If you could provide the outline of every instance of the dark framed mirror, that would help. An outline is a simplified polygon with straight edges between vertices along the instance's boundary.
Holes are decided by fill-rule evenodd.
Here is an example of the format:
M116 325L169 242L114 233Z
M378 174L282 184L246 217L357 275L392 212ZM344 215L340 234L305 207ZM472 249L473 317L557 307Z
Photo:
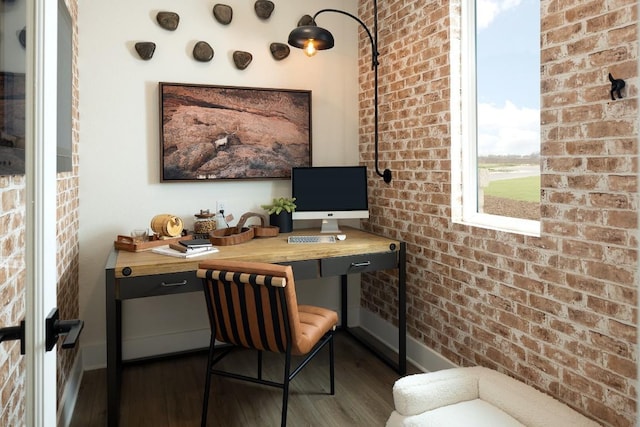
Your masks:
M25 111L25 83L26 61L25 49L21 41L24 37L24 30L26 23L26 1L0 2L0 175L10 175L25 174L25 128L26 122Z
M73 77L73 25L72 20L64 0L58 0L58 53L57 80L58 82L57 91L57 172L66 172L72 170L72 148L73 138L72 127Z

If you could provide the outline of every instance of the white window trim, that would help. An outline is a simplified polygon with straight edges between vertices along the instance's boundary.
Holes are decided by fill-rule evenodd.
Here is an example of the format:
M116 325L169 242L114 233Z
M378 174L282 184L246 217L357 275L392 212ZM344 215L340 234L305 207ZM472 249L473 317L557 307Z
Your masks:
M451 0L450 5L450 42L451 98L450 102L451 120L451 186L452 222L466 225L533 236L540 236L540 221L494 215L478 212L477 146L476 142L477 132L475 53L475 0Z

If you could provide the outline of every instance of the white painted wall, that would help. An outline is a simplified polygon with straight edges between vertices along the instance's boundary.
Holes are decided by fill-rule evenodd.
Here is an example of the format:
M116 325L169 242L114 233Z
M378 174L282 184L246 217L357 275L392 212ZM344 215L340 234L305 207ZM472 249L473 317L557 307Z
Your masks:
M202 209L214 209L216 200L223 199L236 218L246 211L260 211L259 206L277 196L290 194L290 180L192 183L159 183L159 123L158 82L171 82L312 90L312 148L314 165L358 164L358 135L357 24L347 17L328 13L318 17L318 23L333 32L337 46L310 59L295 48L283 62L274 61L269 51L270 42L286 42L288 34L302 15L330 7L356 13L357 1L323 0L279 0L272 18L265 22L258 19L253 9L253 0L226 0L235 12L230 26L219 25L212 16L213 1L128 0L96 1L79 0L80 174L80 315L85 321L82 344L86 369L106 365L105 334L104 266L117 234L127 234L134 228L147 227L152 217L160 213L172 213L182 217L187 228L192 228L193 214ZM124 319L124 358L206 345L208 334L205 306L199 293L124 302ZM298 284L299 298L337 307L338 295L334 281L327 287L324 282L308 281ZM215 58L209 63L196 62L190 54L197 40L206 40L215 49ZM155 14L162 9L180 14L180 26L173 33L156 25ZM235 50L247 50L255 57L248 69L239 72L233 64L230 54ZM137 41L153 41L158 45L151 61L140 60L133 46Z

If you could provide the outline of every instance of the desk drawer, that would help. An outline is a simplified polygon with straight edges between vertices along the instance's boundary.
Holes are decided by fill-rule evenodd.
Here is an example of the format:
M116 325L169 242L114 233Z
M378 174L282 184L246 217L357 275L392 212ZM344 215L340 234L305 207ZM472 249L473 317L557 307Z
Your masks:
M320 277L319 262L316 260L305 260L301 261L293 261L289 262L279 263L277 264L284 265L288 265L292 266L295 281L296 280L314 279Z
M151 296L166 295L189 292L202 291L202 284L201 279L197 278L195 270L187 272L171 273L164 274L127 278L122 278L117 281L119 285L119 299L130 299Z
M390 269L394 269L398 267L397 252L386 252L340 257L321 259L321 272L324 277L381 270Z

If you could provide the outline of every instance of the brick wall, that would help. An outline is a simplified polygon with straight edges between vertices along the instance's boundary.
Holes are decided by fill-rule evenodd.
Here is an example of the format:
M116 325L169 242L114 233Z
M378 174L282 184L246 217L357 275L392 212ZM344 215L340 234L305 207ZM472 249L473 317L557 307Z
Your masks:
M449 111L449 87L450 5L447 1L398 0L379 2L380 98L380 168L390 167L395 177L390 186L378 178L370 180L371 217L365 228L408 242L408 334L458 365L483 365L503 371L546 392L607 426L634 426L636 415L638 208L637 4L632 0L568 1L541 0L542 148L541 236L536 238L454 224L451 220L451 169ZM373 170L373 89L368 45L361 31L360 159ZM396 324L394 276L382 273L363 277L363 307ZM609 96L608 72L627 81L625 99L612 101ZM372 2L362 0L359 9L360 16L372 27Z
M79 319L79 246L78 239L79 217L79 168L78 147L79 142L78 81L79 76L77 66L78 44L77 19L78 9L77 0L66 0L74 24L73 45L73 89L72 112L73 127L72 131L73 145L72 150L73 166L71 172L58 174L57 187L57 269L58 273L57 292L57 302L61 319ZM57 395L59 401L64 391L70 371L78 355L79 344L74 350L62 350L60 344L57 348L58 353L57 364Z
M78 219L79 211L77 163L74 162L74 173L59 174L57 185L58 190L57 199L57 260L58 280L57 303L61 319L79 319L79 285L78 278L79 270ZM69 374L78 354L79 345L73 349L63 350L60 345L56 348L58 352L57 365L57 380L58 386L57 390L58 402L62 396Z
M0 177L0 325L15 325L25 318L25 189L25 175ZM79 314L78 303L78 204L78 160L77 156L78 132L78 92L74 91L73 111L74 123L73 172L58 174L57 185L57 239L58 245L57 258L58 279L57 302L61 318L77 318ZM0 393L0 426L17 426L24 425L26 418L25 383L25 359L20 354L20 346L18 340L0 344L0 379L2 377ZM59 350L58 359L57 381L58 399L62 396L69 372L77 356L77 350ZM77 0L68 0L74 22L77 16ZM77 55L77 38L74 36L74 62ZM74 64L74 88L77 88L77 70Z
M24 317L25 311L25 229L24 225L25 209L24 203L25 193L25 183L23 174L18 176L0 176L0 199L1 203L0 218L0 326L7 326L18 325ZM10 341L0 344L0 388L0 425L18 425L14 421L24 419L25 409L25 361L20 352L20 341Z

